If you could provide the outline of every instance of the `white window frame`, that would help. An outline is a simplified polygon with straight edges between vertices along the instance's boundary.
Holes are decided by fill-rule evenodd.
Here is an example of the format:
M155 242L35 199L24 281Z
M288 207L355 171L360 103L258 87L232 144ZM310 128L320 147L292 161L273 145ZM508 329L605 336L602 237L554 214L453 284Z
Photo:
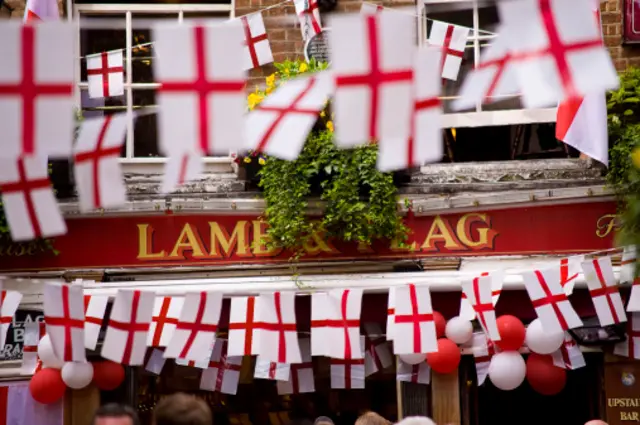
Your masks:
M476 104L476 111L449 113L443 114L443 128L477 127L557 122L556 117L557 108L519 109L492 111L481 111L481 104ZM480 42L495 37L490 35L481 35L479 30L479 13L478 0L418 0L416 7L417 11L419 44L425 44L427 40L427 15L426 10L429 4L460 3L467 3L473 11L473 26L469 41L473 43L474 53L474 67L478 64L480 56Z
M81 39L79 22L81 15L93 15L121 13L125 21L126 40L125 55L125 96L128 116L125 146L127 153L126 157L120 159L125 173L141 173L146 174L161 173L167 159L160 157L134 157L133 122L133 89L151 89L156 88L160 85L156 83L132 83L132 21L134 13L155 14L175 13L180 24L183 20L185 12L197 12L228 13L229 18L235 18L235 0L231 0L230 4L136 4L72 4L73 0L67 0L68 10L73 10L73 15L70 19L75 18L78 26L76 33L76 51L79 57ZM214 156L204 158L206 172L233 172L233 159L229 156ZM75 82L76 86L76 103L80 108L81 104L80 89L88 88L88 82L80 82L81 68L81 58L76 64Z

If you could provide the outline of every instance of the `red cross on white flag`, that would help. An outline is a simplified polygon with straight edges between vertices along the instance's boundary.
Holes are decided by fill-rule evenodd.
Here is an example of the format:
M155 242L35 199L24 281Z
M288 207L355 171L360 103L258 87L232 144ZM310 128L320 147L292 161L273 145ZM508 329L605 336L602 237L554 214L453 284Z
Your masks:
M203 157L200 153L192 152L185 152L178 155L173 155L168 158L165 167L162 182L162 193L169 193L173 192L178 188L188 182L200 177L204 169Z
M66 233L66 226L58 207L49 179L47 161L45 157L29 157L17 160L5 159L0 159L0 189L4 211L9 227L12 240L17 242L44 237L58 236Z
M443 155L442 132L441 127L442 105L438 97L442 87L439 68L440 52L434 48L419 48L415 54L413 89L413 106L410 121L411 135L406 141L401 143L397 140L383 138L379 140L378 169L383 172L420 166L426 163L440 161Z
M82 211L90 211L100 208L110 208L123 205L126 201L126 190L119 160L124 142L127 123L127 114L117 114L88 119L83 121L74 150L74 174L79 196L79 206Z
M256 327L255 305L256 297L252 296L250 297L233 297L231 301L229 325L228 355L233 356L240 356L256 354L255 345L254 331Z
M493 342L489 339L485 333L474 333L472 341L472 349L477 375L477 386L482 385L488 375L489 367L492 358L498 351L498 349Z
M277 381L277 390L279 395L309 393L315 392L315 388L313 368L313 363L310 348L310 339L306 338L300 338L299 342L301 353L302 363L288 365L290 369L290 375L288 381Z
M336 389L360 389L365 388L365 375L364 354L361 350L359 358L344 359L330 358L330 376L331 388ZM363 348L365 344L363 335L361 338L360 345Z
M32 23L35 22L52 20L56 21L60 19L58 4L57 0L27 0L24 18L24 22Z
M485 272L481 273L481 276L489 276L491 283L491 293L492 303L495 309L501 293L504 280L504 270L496 270L491 272ZM459 316L467 320L471 321L476 319L476 312L468 300L467 295L464 291L461 294L461 300Z
M88 83L88 92L90 98L102 98L120 96L124 94L124 81L123 50L115 50L86 56Z
M327 72L321 72L314 75L299 77L280 86L259 105L248 114L245 129L246 148L258 152L262 152L286 160L295 160L300 153L310 131L317 120L319 114L325 106L332 87L331 75Z
M7 333L10 326L12 324L13 318L17 310L22 299L22 293L15 291L10 291L2 290L2 285L0 282L0 347L5 347Z
M412 365L398 360L397 371L396 370L397 381L404 382L408 382L426 385L430 384L431 370L426 361Z
M104 318L109 298L107 296L83 295L84 303L85 320L84 327L84 344L86 349L95 350Z
M464 55L466 45L470 30L469 28L433 20L431 30L428 41L428 45L438 47L442 58L439 62L441 65L441 77L450 80L457 80L459 72Z
M14 159L26 156L39 155L51 157L68 157L71 152L74 126L73 117L74 97L74 58L73 49L76 31L75 26L69 23L53 22L42 22L37 25L24 25L19 21L6 21L0 28L0 38L4 45L16 47L5 51L2 58L2 72L0 76L0 126L2 133L0 140L0 157Z
M385 10L383 6L365 2L364 4L363 2L360 11L361 14L371 15L374 14L381 13Z
M205 369L209 367L210 359L215 345L215 341L205 353L201 360L196 361L192 360L188 360L184 358L176 358L175 361L176 364L181 366L192 367L201 369Z
M298 341L295 310L295 294L291 292L276 292L268 294L261 294L256 300L256 319L254 335L255 341L255 352L265 360L281 363L295 364L301 362L301 356Z
M532 271L523 273L524 284L538 317L539 317L543 328L548 332L560 332L579 327L583 325L582 321L572 306L560 283L561 279L559 267L549 268L550 269Z
M54 352L58 358L65 362L86 362L84 328L85 322L83 289L81 284L72 285L47 282L44 287L44 313L47 332L50 338Z
M209 349L213 346L220 316L222 304L222 293L201 291L196 293L188 293L185 297L179 320L165 351L165 358L181 358L196 361L204 360L210 357Z
M119 290L115 298L101 352L103 358L125 365L136 366L144 364L146 349L146 342L152 316L154 299L155 297L153 292L134 290Z
M572 294L576 281L582 270L582 263L585 257L582 255L577 256L573 256L566 258L564 258L559 261L561 285L568 296Z
M37 348L40 340L46 333L44 322L32 322L24 323L24 333L22 359L21 370L20 374L30 375L42 369L42 363L37 353Z
M588 260L582 263L585 279L601 326L606 326L625 322L627 319L623 303L619 292L610 257L606 256Z
M631 313L631 320L628 321L626 327L626 340L615 345L614 350L614 354L627 357L631 359L640 359L640 313L635 313Z
M153 347L166 347L174 334L182 309L184 302L184 297L164 297L156 297L154 303L152 319L149 330L147 345Z
M226 340L217 338L215 342L208 367L202 372L200 384L200 389L208 391L215 391L227 394L235 395L239 382L242 360L242 356L227 356L226 345Z
M429 288L425 286L418 286L410 284L396 288L396 299L394 331L394 351L395 355L428 353L437 351L437 338Z
M468 301L474 310L481 326L489 338L493 341L500 341L500 335L497 326L495 307L493 301L492 280L492 276L488 275L484 275L470 280L466 280L462 282L462 289Z
M459 97L453 101L453 110L459 110L475 108L478 103L492 103L518 94L518 85L507 41L504 37L499 36L492 40L490 45L482 51L480 61L476 67L464 78L459 93Z
M328 356L329 351L327 342L328 340L328 328L325 326L319 326L313 327L313 323L324 323L328 317L328 311L331 305L326 292L317 292L312 294L311 299L311 331L310 335L311 355L314 356Z
M240 22L228 25L204 26L183 24L160 26L154 31L156 56L154 60L155 79L160 85L156 94L159 107L158 132L160 149L168 156L180 156L187 152L227 155L238 148L238 134L243 129L246 100L245 88L246 76L243 67L243 31ZM175 116L183 116L188 118L176 120Z
M290 372L291 370L290 365L283 363L279 363L267 361L258 356L255 366L254 374L254 378L279 381L288 381L290 377Z
M324 356L341 359L363 358L363 350L360 344L360 323L361 307L363 291L359 289L330 290L326 295L324 313L320 320L311 320L311 334L320 331L323 335L325 345ZM311 338L321 339L316 337Z
M574 370L586 366L586 362L583 353L578 345L571 335L567 332L565 332L565 337L563 345L555 352L552 355L554 365L563 369Z
M523 0L515 2L500 2L498 6L501 19L504 23L502 36L506 39L512 54L517 58L513 64L522 94L523 105L527 108L546 107L567 99L577 98L592 93L601 93L618 87L619 80L609 54L600 36L599 25L593 17L593 0Z
M253 69L269 63L273 62L273 57L271 47L267 35L261 11L251 14L240 17L244 33L245 54L244 57L244 69L247 70Z
M319 9L317 0L294 0L295 11L299 19L302 33L303 41L305 41L322 32L322 25L321 25Z
M335 141L339 147L348 148L384 139L395 140L408 140L410 133L410 120L413 107L413 66L415 47L415 26L410 15L401 13L383 13L372 15L356 14L336 16L332 21L332 31L328 34L331 48L332 71L335 76L335 93L332 105L335 113Z
M365 376L368 376L376 372L381 371L392 365L394 361L394 358L389 344L386 340L380 326L376 323L367 323L364 325L365 333Z
M389 287L388 298L387 317L386 328L386 336L388 341L392 341L394 337L394 331L393 327L395 323L396 287Z

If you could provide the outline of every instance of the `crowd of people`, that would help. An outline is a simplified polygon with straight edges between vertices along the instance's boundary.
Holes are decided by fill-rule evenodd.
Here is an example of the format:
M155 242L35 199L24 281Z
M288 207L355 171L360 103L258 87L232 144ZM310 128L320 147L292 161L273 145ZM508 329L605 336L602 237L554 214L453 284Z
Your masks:
M194 396L183 393L176 393L162 398L154 408L152 425L213 425L213 415L208 403ZM95 413L92 425L140 425L140 421L136 412L133 408L120 404L113 403L101 406ZM392 422L375 412L367 412L358 417L354 425L392 425ZM395 425L436 425L430 418L414 416L403 419ZM326 416L319 416L311 425L335 425L333 420ZM608 425L603 420L591 420L584 425ZM302 423L295 423L289 425L307 425Z

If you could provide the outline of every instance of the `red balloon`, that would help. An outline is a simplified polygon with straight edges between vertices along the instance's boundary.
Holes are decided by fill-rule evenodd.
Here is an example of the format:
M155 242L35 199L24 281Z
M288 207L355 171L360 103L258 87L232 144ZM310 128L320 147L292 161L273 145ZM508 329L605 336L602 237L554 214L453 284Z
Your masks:
M497 326L500 336L500 340L494 342L502 351L516 351L520 349L524 343L525 340L526 330L521 320L514 316L510 315L503 315L497 318Z
M531 387L537 392L544 395L554 395L560 393L566 385L566 373L565 369L555 366L551 355L543 355L532 353L528 357L526 364L527 368L526 377Z
M445 333L446 323L444 316L440 313L436 311L433 311L433 317L435 325L437 338L439 338L444 337Z
M93 381L100 390L109 391L116 389L121 385L125 378L125 372L124 367L120 364L106 360L108 361L94 362L93 364L94 372Z
M29 385L30 392L34 400L42 404L51 404L61 400L64 396L67 388L61 377L61 371L53 368L44 368L37 372L32 378Z
M433 370L438 373L443 374L451 373L457 370L461 359L461 355L459 347L452 341L446 338L441 338L437 340L438 346L438 352L428 353L426 361Z

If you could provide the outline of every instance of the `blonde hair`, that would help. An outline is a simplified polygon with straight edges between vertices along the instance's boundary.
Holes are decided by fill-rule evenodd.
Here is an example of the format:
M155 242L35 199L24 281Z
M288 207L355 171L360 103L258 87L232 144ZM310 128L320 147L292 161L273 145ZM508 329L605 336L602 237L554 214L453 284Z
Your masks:
M372 411L369 411L359 416L354 425L391 425L391 422L386 419L377 413Z
M436 425L434 421L427 417L417 416L413 416L415 417L408 417L397 423L396 425Z

